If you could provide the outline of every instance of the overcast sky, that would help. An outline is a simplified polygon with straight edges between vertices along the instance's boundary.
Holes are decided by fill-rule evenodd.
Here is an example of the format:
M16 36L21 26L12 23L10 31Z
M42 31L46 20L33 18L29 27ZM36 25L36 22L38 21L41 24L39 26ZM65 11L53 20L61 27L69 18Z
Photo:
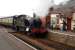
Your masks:
M0 17L10 16L15 15L22 14L26 14L32 16L32 15L34 11L37 15L41 16L45 16L47 14L48 8L53 4L49 1L51 0L0 0ZM60 4L58 3L65 1L63 0L58 0L60 1L56 0L55 1L54 3L56 4Z

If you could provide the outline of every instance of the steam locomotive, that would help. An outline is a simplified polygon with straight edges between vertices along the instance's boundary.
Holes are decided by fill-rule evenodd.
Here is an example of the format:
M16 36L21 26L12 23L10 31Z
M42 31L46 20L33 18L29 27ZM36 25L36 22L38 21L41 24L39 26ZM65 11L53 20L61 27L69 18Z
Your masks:
M37 36L41 37L45 37L48 33L47 29L46 28L42 26L42 22L40 18L33 18L26 15L18 15L10 17L0 18L0 24L2 25L9 26L16 30L16 31L25 32L25 34L33 36L36 36L39 37Z

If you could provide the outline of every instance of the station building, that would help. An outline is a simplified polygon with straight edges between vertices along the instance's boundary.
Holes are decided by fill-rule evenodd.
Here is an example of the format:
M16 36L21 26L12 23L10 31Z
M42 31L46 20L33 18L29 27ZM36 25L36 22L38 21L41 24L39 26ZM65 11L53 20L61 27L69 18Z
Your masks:
M63 3L57 6L56 5L56 9L54 6L52 10L52 8L50 8L49 13L49 15L48 13L46 20L47 18L46 22L47 20L46 24L47 22L47 26L51 26L52 22L53 23L53 27L55 27L55 28L60 26L57 24L61 21L58 20L60 20L59 16L65 20L66 24L66 30L69 31L75 31L75 0L71 0L66 3L64 5Z

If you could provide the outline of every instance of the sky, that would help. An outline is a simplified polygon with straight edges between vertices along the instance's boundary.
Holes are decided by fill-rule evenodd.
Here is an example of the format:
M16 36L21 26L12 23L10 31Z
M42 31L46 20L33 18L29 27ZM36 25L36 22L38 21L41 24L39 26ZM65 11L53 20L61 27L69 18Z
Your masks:
M4 17L16 15L25 14L31 16L33 16L33 12L34 12L38 15L41 16L45 16L48 12L49 7L53 5L52 4L50 1L52 0L0 0L0 17ZM54 3L58 5L58 4L63 1L65 0L61 0L57 1L59 0L54 0L55 2Z

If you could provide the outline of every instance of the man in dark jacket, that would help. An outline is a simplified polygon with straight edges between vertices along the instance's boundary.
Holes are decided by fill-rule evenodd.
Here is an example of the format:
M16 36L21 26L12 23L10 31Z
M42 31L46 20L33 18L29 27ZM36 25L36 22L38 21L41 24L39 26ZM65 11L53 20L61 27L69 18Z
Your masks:
M24 19L25 31L28 32L29 32L29 26L30 24L28 20L26 19Z
M24 19L24 24L25 26L29 26L30 23L29 22L27 19Z

